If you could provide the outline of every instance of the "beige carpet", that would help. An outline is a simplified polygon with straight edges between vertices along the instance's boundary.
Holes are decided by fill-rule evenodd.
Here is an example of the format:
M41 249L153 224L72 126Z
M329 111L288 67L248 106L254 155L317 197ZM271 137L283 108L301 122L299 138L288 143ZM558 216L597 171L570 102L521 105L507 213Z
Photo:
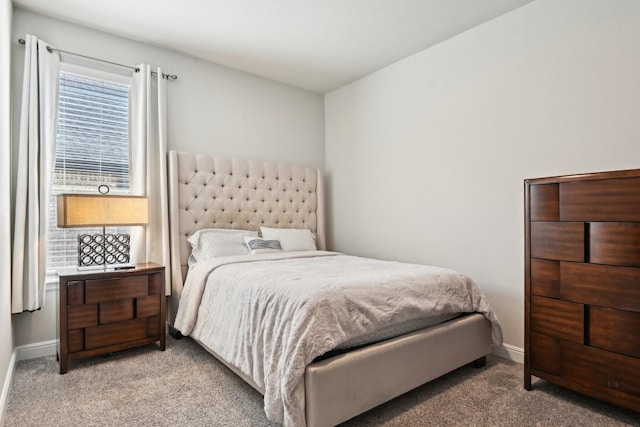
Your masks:
M56 358L50 357L18 362L4 420L7 426L271 426L262 409L262 396L242 381L190 339L176 340L168 336L166 352L160 352L152 346L115 353L110 356L71 362L69 373L58 375ZM640 414L597 401L554 386L540 380L534 381L534 391L528 392L522 388L522 366L496 357L489 357L485 368L464 367L349 421L342 426L609 426L640 425Z

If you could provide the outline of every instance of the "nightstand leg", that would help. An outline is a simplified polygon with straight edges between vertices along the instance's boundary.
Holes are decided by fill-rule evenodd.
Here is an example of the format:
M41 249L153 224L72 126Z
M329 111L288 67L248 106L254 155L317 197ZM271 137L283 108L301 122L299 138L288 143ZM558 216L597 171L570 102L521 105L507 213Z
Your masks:
M65 374L68 370L68 362L67 357L63 355L61 357L59 354L59 373L61 374Z

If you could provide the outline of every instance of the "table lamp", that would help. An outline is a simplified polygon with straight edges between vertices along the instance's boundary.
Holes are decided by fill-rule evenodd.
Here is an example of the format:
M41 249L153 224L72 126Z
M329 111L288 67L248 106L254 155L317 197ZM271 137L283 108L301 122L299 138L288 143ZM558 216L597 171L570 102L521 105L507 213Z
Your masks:
M148 221L148 201L146 196L140 196L93 194L62 194L57 196L57 226L63 228L92 227L102 227L102 234L79 234L78 239L78 265L80 269L102 268L100 267L130 268L130 235L125 233L107 234L105 230L107 226L125 226L146 225Z

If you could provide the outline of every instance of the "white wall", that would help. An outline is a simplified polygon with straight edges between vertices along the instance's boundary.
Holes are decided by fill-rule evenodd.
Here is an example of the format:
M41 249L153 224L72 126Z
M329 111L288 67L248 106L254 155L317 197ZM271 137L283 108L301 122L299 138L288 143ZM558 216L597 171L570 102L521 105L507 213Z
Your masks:
M13 368L12 355L14 351L10 302L10 208L10 98L11 91L10 82L11 17L12 13L12 5L11 0L0 0L0 237L0 289L0 350L0 425L4 424L2 420L7 399Z
M301 164L324 168L324 101L321 95L213 64L179 53L67 23L17 8L13 16L13 45L12 86L15 93L21 92L24 49L14 43L27 33L36 35L60 49L130 65L144 62L163 67L163 71L178 75L178 80L168 82L168 144L170 149L242 158L251 158ZM44 352L50 352L52 345L47 341L55 339L55 291L48 291L46 297L48 301L42 311L14 315L16 345L45 344ZM14 99L13 110L19 112L19 99ZM13 124L17 126L19 118L14 113ZM41 353L36 349L32 349L34 357Z
M633 0L538 0L326 95L325 100L326 167L329 196L329 241L332 249L369 256L445 266L467 273L478 281L500 317L507 346L523 348L524 262L523 179L528 178L640 167L640 2Z

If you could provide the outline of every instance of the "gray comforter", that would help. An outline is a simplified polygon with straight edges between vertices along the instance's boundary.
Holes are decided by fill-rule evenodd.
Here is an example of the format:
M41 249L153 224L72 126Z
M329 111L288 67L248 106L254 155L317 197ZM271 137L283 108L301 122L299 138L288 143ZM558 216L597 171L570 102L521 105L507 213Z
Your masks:
M322 251L226 257L199 263L189 270L182 294L174 326L185 335L192 335L212 350L252 379L264 392L265 410L268 418L288 426L305 426L304 389L301 385L306 367L317 357L352 339L366 335L376 330L416 319L446 314L480 312L492 323L492 339L496 345L502 342L500 326L484 295L473 280L455 271L436 267L375 260Z

